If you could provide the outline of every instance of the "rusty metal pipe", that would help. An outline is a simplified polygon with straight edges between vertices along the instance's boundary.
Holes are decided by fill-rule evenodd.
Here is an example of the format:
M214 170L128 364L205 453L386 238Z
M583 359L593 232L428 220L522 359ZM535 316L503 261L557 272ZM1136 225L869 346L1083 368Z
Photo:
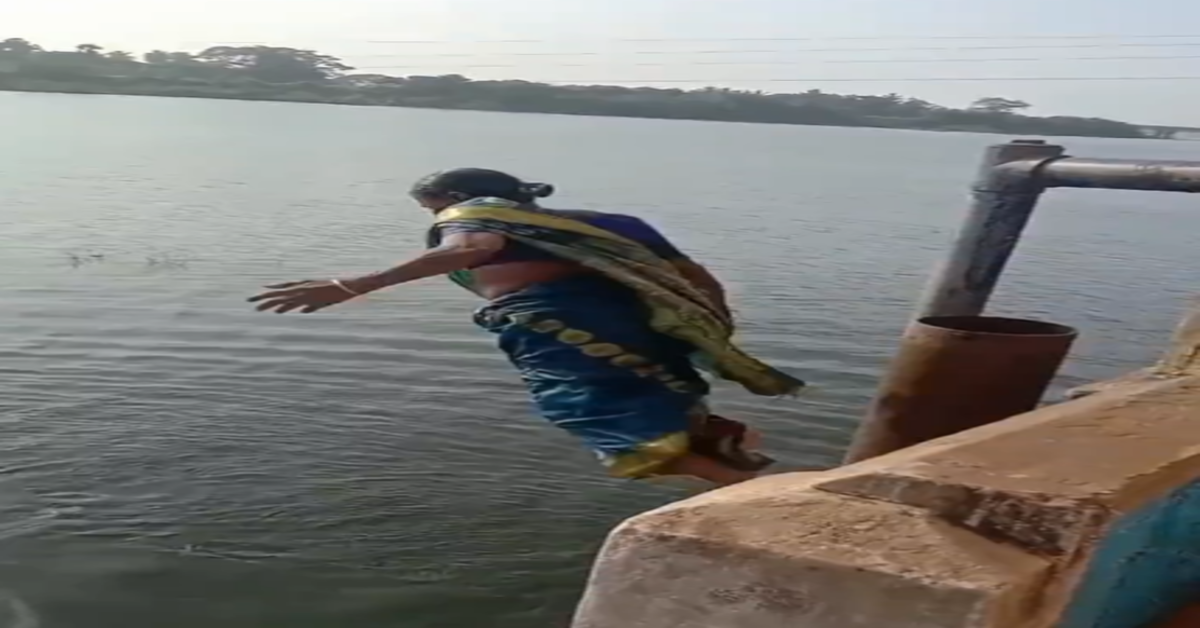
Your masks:
M1000 420L1035 409L1071 348L1077 330L1063 325L1032 320L974 316L925 317L911 324L902 338L901 345L866 419L861 425L844 462L852 463Z

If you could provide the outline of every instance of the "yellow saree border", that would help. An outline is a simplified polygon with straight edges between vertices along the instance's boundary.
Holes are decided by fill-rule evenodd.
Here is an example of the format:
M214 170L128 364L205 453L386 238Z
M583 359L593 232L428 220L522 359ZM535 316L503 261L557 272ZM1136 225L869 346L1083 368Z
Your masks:
M494 227L505 236L586 266L634 289L651 310L650 324L656 331L687 341L698 349L704 358L700 364L724 379L736 382L754 394L772 396L795 394L805 386L804 382L753 358L733 343L734 325L706 296L683 277L670 262L659 257L637 242L580 221L518 208L503 199L477 199L466 204L450 207L438 213L434 225L457 221L473 222L485 228L491 223L569 233L584 237L583 244L556 242Z

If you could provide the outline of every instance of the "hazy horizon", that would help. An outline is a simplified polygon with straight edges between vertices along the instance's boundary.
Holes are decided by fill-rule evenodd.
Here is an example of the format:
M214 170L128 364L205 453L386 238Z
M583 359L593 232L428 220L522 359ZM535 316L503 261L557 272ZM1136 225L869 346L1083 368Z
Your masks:
M876 94L893 92L951 106L963 106L984 95L1017 98L1033 103L1032 114L1094 116L1147 124L1200 126L1200 115L1193 105L1200 93L1200 26L1194 35L1174 25L1200 19L1200 6L1148 0L1135 5L1114 0L1067 0L1049 5L1031 0L1013 0L984 8L953 0L843 0L835 3L806 0L722 0L702 5L693 0L647 0L641 4L620 6L598 0L509 0L500 7L494 0L414 0L402 6L391 0L213 0L202 5L156 0L46 0L37 4L7 8L1 37L23 37L50 48L69 48L84 42L140 53L153 49L196 51L212 44L251 43L309 48L341 58L361 71L394 74L463 74L473 78L643 85L690 88L708 85L785 92L820 89L826 92ZM1191 80L1133 80L1153 76L1195 77ZM931 80L1016 77L1042 80ZM1045 80L1124 76L1128 80Z

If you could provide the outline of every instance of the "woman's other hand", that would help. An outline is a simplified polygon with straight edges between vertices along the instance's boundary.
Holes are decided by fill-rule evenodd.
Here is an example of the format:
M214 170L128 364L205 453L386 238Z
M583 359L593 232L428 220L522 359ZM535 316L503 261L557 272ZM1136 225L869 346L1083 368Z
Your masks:
M355 289L353 281L345 281L344 280L308 280L283 283L265 286L268 290L248 299L249 302L258 303L256 309L263 312L272 311L280 314L295 311L302 313L313 313L358 297L366 292Z

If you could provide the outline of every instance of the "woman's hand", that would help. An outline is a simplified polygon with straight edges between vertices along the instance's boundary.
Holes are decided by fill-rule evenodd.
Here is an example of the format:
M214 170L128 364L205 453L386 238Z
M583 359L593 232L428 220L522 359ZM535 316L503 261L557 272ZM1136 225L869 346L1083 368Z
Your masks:
M249 302L257 302L259 311L312 313L374 291L425 278L470 268L485 261L504 248L507 239L495 233L450 233L440 246L427 250L416 257L387 270L347 280L299 281L266 286L270 290L251 298Z
M261 311L273 311L281 314L297 310L301 313L312 313L355 298L365 293L355 288L352 282L337 280L306 280L265 286L269 290L248 299L249 302L258 303L256 310Z

